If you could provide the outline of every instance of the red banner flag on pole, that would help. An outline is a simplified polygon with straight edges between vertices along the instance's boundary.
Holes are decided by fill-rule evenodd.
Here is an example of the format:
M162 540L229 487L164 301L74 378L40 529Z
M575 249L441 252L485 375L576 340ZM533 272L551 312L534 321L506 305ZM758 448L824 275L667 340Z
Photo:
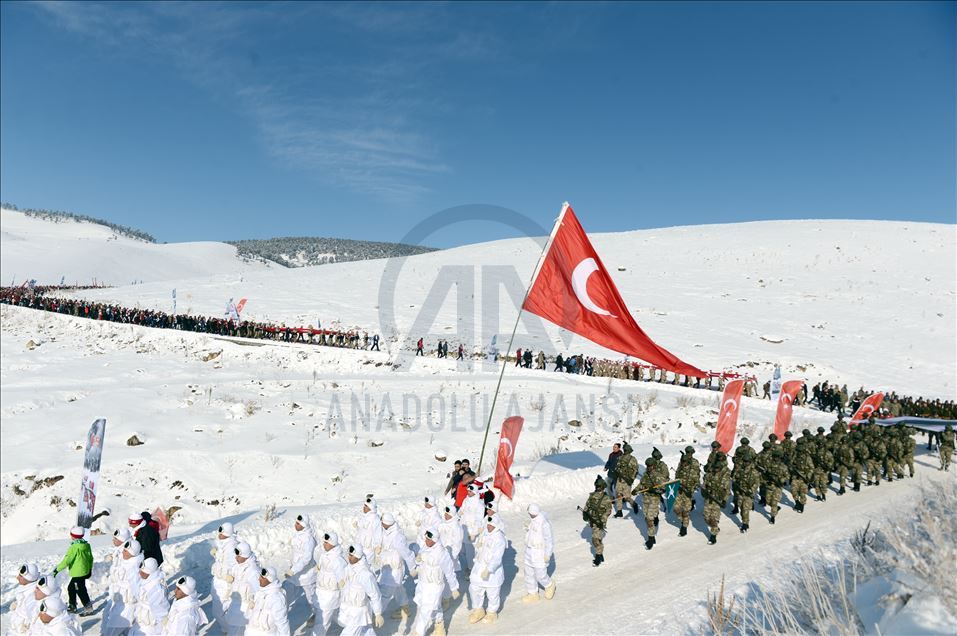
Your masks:
M151 515L153 520L156 521L159 527L158 531L160 539L164 541L167 539L170 522L163 508L157 507Z
M509 472L514 458L515 450L524 420L521 416L514 416L506 419L502 427L496 467L493 483L494 487L499 489L503 494L512 499L514 481Z
M721 445L720 450L726 454L732 450L736 431L736 426L744 384L744 379L729 381L725 387L722 397L716 429L715 439Z
M866 421L868 417L876 412L883 400L884 396L884 392L880 392L871 395L864 400L853 415L850 421L851 424Z
M792 417L793 403L797 395L801 390L804 384L803 380L791 380L783 383L781 387L777 408L774 427L774 432L778 439L783 439L784 434L789 428Z
M607 348L651 363L659 368L694 377L706 377L706 372L684 362L651 340L638 325L630 313L609 274L596 252L570 206L566 203L553 233L550 246L522 308L547 320Z

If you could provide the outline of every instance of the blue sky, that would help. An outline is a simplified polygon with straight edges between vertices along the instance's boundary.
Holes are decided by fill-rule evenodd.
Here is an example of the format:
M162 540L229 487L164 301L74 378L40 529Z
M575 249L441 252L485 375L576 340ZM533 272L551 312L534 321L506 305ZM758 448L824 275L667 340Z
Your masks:
M420 220L442 209L468 204L490 204L515 209L547 227L564 199L572 202L588 231L611 231L676 225L788 218L857 218L955 222L955 4L940 2L581 4L188 4L0 3L0 198L22 206L69 209L137 227L167 241L318 235L398 241ZM444 246L515 235L513 227L475 222L445 228L424 242Z

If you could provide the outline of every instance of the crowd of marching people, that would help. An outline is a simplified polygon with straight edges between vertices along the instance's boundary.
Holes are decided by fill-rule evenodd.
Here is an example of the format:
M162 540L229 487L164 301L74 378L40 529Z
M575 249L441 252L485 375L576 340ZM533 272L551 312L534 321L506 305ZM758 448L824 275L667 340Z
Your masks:
M591 527L595 567L604 561L603 539L609 516L623 517L624 503L630 504L633 514L644 520L647 529L646 548L650 550L655 546L661 510L674 512L680 522L679 536L686 537L691 513L695 508L695 494L700 491L704 504L702 514L709 531L708 543L716 544L722 509L731 504L731 515L739 515L739 529L743 534L750 529L750 513L755 510L755 500L763 508L770 524L775 524L785 489L789 490L795 513L803 513L810 493L824 502L831 491L843 496L849 489L860 491L863 483L869 486L915 476L915 430L905 426L880 426L872 415L864 424L850 430L842 417L833 423L829 431L819 426L815 434L805 428L797 439L789 430L780 441L773 432L757 452L746 438L742 438L730 459L716 440L703 468L694 455L694 447L688 446L682 453L673 478L659 451L655 448L644 463L645 469L639 480L639 465L629 444L616 444L606 464L607 480L599 476L583 510L583 518ZM955 432L950 424L942 430L939 451L940 469L949 471L955 445Z
M101 631L105 636L174 634L181 636L193 635L213 620L224 634L290 635L289 608L301 596L309 606L308 634L324 636L336 622L345 634L372 634L384 625L387 611L394 620L412 620L412 635L445 635L446 612L466 589L470 604L469 623L495 623L502 604L501 592L505 579L503 559L510 543L493 493L476 478L466 461L457 463L444 497L425 496L416 517L412 543L393 513L380 510L374 495L367 495L352 526L352 538L341 540L336 532L318 530L306 514L295 516L289 569L282 574L259 559L251 545L231 523L220 524L213 537L209 615L202 609L194 577L178 575L169 596L157 528L147 513L130 515L130 527L113 532L107 580L107 599L102 608ZM35 564L24 564L19 571L9 631L14 634L81 634L75 618L78 599L83 606L80 617L95 613L84 583L92 573L93 555L82 527L71 530L72 543L65 558L52 574L43 575ZM547 572L554 551L550 521L536 504L528 505L523 562L526 603L553 598L557 587ZM56 574L70 570L69 606L62 601ZM407 580L415 585L411 599L405 588Z

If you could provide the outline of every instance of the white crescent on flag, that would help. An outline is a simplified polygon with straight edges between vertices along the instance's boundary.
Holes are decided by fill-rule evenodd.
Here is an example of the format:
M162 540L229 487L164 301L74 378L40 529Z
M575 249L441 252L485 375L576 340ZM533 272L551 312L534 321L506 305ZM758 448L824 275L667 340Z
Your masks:
M605 309L596 304L588 295L587 290L587 282L592 273L598 270L597 264L594 258L586 258L580 262L574 269L572 273L572 289L582 306L586 309L594 313L615 318L615 316Z
M499 445L506 445L508 449L508 457L513 457L513 449L511 441L507 438L502 438Z
M737 402L733 399L727 399L721 408L726 411L731 411L736 410L737 406Z

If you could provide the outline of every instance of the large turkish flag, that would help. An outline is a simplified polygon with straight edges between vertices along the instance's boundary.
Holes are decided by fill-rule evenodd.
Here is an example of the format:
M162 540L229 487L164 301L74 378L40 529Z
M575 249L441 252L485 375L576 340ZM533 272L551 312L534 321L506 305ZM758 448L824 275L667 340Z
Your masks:
M744 383L743 379L729 381L726 385L722 396L716 428L715 440L719 442L721 451L728 455L732 449L736 433L736 427L740 406Z
M880 392L871 395L865 399L851 417L850 424L860 423L866 421L870 415L875 414L883 400L884 396L884 392Z
M774 428L774 432L779 440L783 438L784 434L789 428L792 419L793 405L794 400L804 384L803 380L791 380L783 383L779 397L776 413Z
M506 419L502 427L493 486L497 488L505 495L512 499L514 481L509 472L514 458L515 449L525 419L519 416L514 416Z
M607 348L646 361L660 368L695 377L706 377L706 373L684 362L652 341L636 323L570 206L566 204L556 227L551 245L522 308Z

